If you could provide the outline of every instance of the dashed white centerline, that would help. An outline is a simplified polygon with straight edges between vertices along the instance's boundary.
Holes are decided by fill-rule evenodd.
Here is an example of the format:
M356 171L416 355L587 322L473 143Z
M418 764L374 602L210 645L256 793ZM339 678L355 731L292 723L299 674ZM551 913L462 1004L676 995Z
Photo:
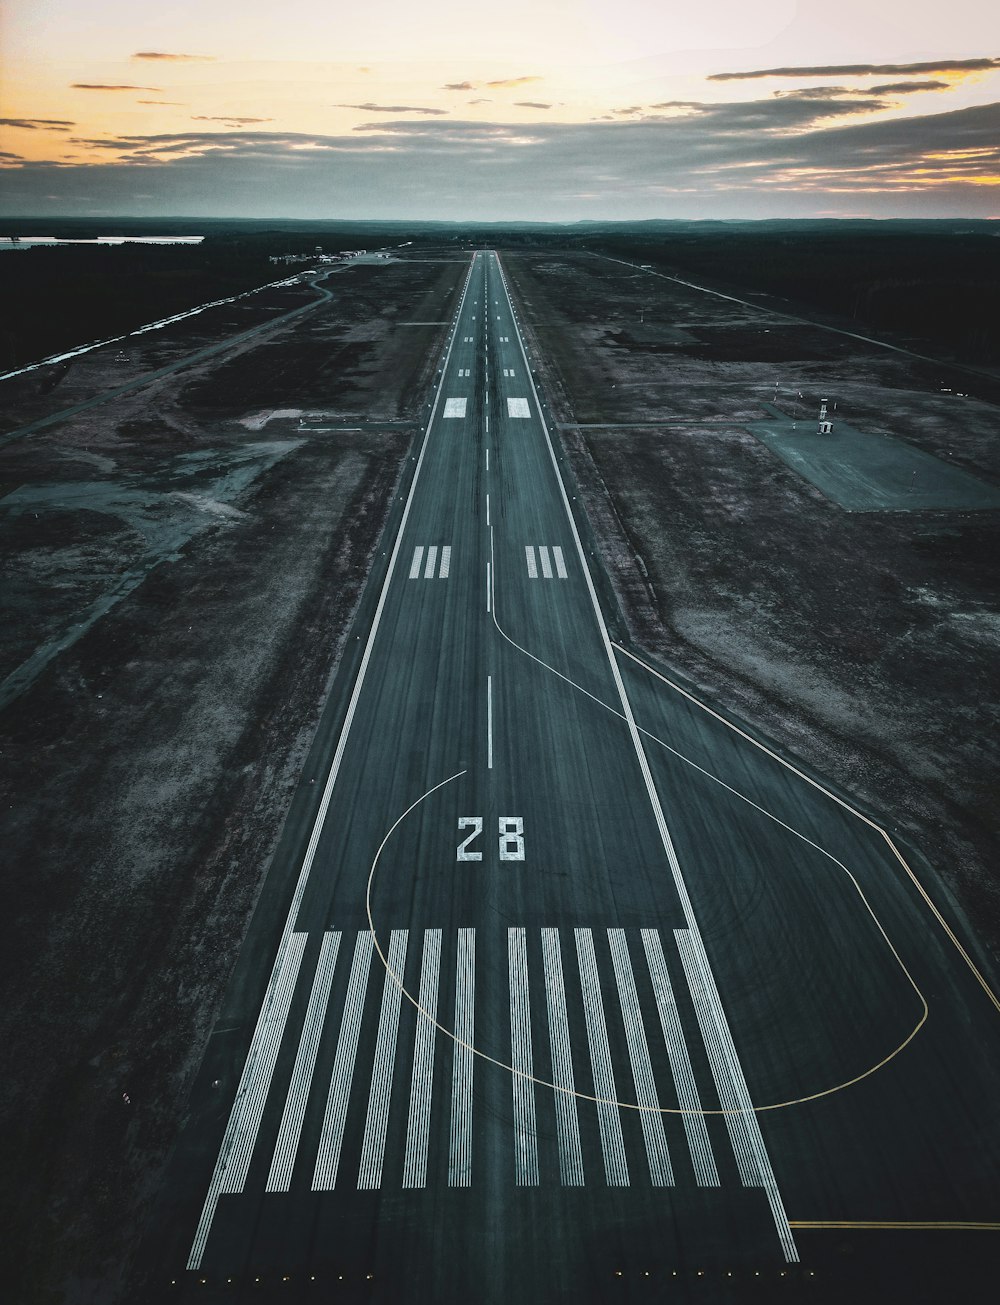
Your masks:
M493 769L493 712L492 689L492 675L487 675L487 752L488 768Z

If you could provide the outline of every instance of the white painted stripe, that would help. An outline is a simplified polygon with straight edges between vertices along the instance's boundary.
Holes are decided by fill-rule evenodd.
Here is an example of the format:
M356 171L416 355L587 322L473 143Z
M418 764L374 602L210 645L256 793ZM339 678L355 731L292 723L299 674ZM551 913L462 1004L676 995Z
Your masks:
M527 567L529 578L538 578L538 573L535 558L534 546L525 546L525 551Z
M491 562L486 562L486 587L487 591L486 598L486 609L488 614L491 609Z
M373 1073L359 1168L358 1190L375 1190L380 1188L385 1147L400 1010L408 935L408 930L391 930L387 963L376 1043Z
M266 1185L267 1192L281 1192L289 1189L311 1084L342 934L338 931L324 934L286 1101Z
M530 418L530 412L527 399L522 397L514 398L507 398L508 416L511 418Z
M641 933L651 980L680 1108L684 1111L683 1121L697 1185L716 1187L720 1184L694 1075L686 1045L659 934L655 929L643 929Z
M485 452L486 462L486 468L485 468L488 473L489 469L489 448L486 448Z
M415 546L414 553L409 574L409 579L415 579L419 577L424 550L424 546Z
M492 692L492 677L488 674L487 679L487 748L488 769L493 769L493 715Z
M453 397L446 400L443 416L445 418L464 418L466 414L467 398L463 397Z
M237 1193L243 1190L290 1006L307 937L306 933L293 933L278 951L264 1000L255 1029L189 1256L187 1268L199 1268L219 1197L222 1193Z
M554 546L552 552L556 568L556 572L559 578L566 579L568 575L561 546Z
M592 607L641 771L651 807L688 929L698 943L703 954L700 933L680 865L653 780L646 755L609 635L595 587L547 426L539 404L541 426L547 449L590 598ZM797 1261L798 1257L787 1220L782 1209L780 1219L776 1212L780 1207L780 1197L776 1206L772 1203L772 1212L786 1259ZM517 341L526 368L528 381L537 405L538 397L523 342L519 336ZM509 303L510 297L501 267L501 275Z
M673 1186L674 1178L648 1047L643 1027L641 1010L624 929L608 928L608 937L621 1008L644 1140L649 1164L651 1181L654 1187Z
M543 928L541 932L553 1082L558 1090L554 1093L561 1181L563 1186L584 1186L584 1177L571 1049L559 936L556 928Z
M433 1088L433 1077L438 999L441 941L441 929L427 929L424 933L424 940L415 1041L405 1159L402 1185L404 1189L426 1187L429 1136Z
M729 1027L699 936L688 930L674 930L675 937L691 993L716 1086L744 1185L764 1188L787 1262L799 1262L798 1254Z
M438 550L437 546L428 546L423 575L425 579L430 579L434 577Z
M450 571L450 566L452 549L451 546L442 546L439 573L439 578L448 578Z
M539 1182L538 1149L533 1073L526 940L526 931L522 928L508 928L508 961L511 1019L511 1053L515 1148L515 1186L537 1186Z
M617 1095L592 935L589 929L574 929L595 1094L600 1100L596 1103L606 1177L609 1186L629 1186L629 1177L617 1099Z
M343 1138L373 945L373 936L369 930L358 932L344 1010L312 1182L312 1191L331 1190L335 1187Z
M489 528L490 522L490 497L488 492L486 495L486 523Z
M549 554L548 546L539 546L538 550L541 566L543 578L551 579L553 575Z
M448 1187L471 1187L472 1161L473 1063L475 972L475 929L462 927L458 932L453 1055L452 1097L449 1142Z

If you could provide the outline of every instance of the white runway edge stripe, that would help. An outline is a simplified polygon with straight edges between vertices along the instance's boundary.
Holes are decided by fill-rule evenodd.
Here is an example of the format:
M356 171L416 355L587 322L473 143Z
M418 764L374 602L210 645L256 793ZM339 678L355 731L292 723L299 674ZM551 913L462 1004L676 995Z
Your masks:
M584 1186L584 1178L576 1095L559 935L557 928L543 928L541 932L543 961L552 1066L552 1082L561 1090L554 1092L561 1182L565 1186Z
M404 1189L422 1188L426 1186L435 1050L436 1029L433 1022L437 1017L442 930L426 929L424 935L424 942L413 1062L405 1158L402 1185Z
M453 1187L471 1186L474 1055L473 1051L475 1028L474 1012L475 990L475 929L463 928L458 930L453 1056L452 1096L449 1141L448 1186Z
M713 977L699 937L687 930L675 930L675 937L691 993L720 1101L726 1111L725 1118L744 1185L763 1186L778 1231L786 1261L797 1262L799 1258L750 1096Z
M629 1186L629 1179L619 1108L615 1103L618 1099L591 929L577 928L574 930L595 1094L598 1099L596 1107L606 1176L608 1186Z
M333 760L326 781L277 951L276 959L260 1016L261 1021L273 998L281 969L307 885L348 740L390 587L426 453L428 441L441 401L444 382L442 378L434 398L423 440L362 658ZM220 1173L229 1150L226 1139L229 1131L228 1126L192 1245L187 1268L200 1268L220 1190ZM465 304L475 262L474 254L470 259L458 311L459 317ZM244 1071L245 1078L259 1054L252 1039ZM449 342L444 365L445 372L454 346L454 336Z
M698 925L653 779L621 673L610 639L584 549L561 474L549 432L541 408L522 339L518 332L517 341L533 396L539 413L539 420L562 501L604 646L606 655L642 774L647 793L688 929L701 957L705 954ZM775 1186L773 1200L769 1192L770 1209L787 1262L797 1262L799 1258L785 1212ZM499 258L494 255L512 314L513 307ZM723 1022L730 1044L732 1040L720 1002L718 1013ZM709 974L713 989L715 985Z
M237 1193L243 1189L290 1006L307 937L305 933L294 933L280 946L252 1040L188 1260L187 1269L199 1268L220 1194Z
M326 1012L342 934L338 931L324 934L291 1080L266 1185L267 1192L284 1192L289 1190L313 1076L319 1044L326 1017Z
M538 1141L537 1137L527 960L526 929L513 927L508 929L508 963L511 1021L511 1063L514 1071L511 1076L514 1118L515 1182L516 1186L537 1186L539 1182Z
M357 936L345 1007L340 1030L312 1182L312 1191L331 1190L335 1187L343 1139L373 945L373 937L367 930Z
M377 1036L374 1066L359 1169L358 1190L374 1190L380 1188L402 996L402 988L386 972ZM407 948L408 930L391 931L388 961L388 969L394 975L403 976Z

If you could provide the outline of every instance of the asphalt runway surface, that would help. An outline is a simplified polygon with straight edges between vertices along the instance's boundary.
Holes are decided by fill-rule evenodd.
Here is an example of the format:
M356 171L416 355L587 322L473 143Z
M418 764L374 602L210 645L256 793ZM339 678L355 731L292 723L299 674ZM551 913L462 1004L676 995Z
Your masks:
M200 1073L149 1245L154 1284L167 1299L485 1301L840 1299L908 1281L910 1298L938 1269L973 1281L1000 1246L1000 1007L949 907L877 824L619 643L587 528L550 438L498 256L473 256L417 460L371 578L357 624Z

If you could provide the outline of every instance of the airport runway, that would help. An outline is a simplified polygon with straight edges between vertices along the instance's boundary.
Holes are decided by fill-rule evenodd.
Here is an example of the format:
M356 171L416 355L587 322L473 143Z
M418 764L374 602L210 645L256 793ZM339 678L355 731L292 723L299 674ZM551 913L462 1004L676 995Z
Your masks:
M337 1299L436 1302L778 1299L777 1289L916 1264L933 1246L960 1258L1000 1249L1000 1008L948 907L877 827L617 642L599 596L607 592L540 406L499 258L484 252L473 257L409 490L370 583L357 628L207 1053L158 1217L158 1281L171 1299Z

